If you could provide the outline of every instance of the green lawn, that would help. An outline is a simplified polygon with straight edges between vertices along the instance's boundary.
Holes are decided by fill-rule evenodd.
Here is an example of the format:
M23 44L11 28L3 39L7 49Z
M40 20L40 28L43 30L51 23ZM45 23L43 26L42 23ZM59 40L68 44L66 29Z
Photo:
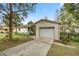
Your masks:
M0 40L5 37L5 34L1 33L0 34Z
M73 46L77 47L77 49L73 48L64 47L59 45L53 44L52 45L48 52L47 56L79 56L79 42L72 42L74 41L70 42L67 44Z
M2 50L15 46L29 41L33 40L29 35L17 34L13 34L13 40L8 40L5 36L5 34L1 33L0 34L0 50Z

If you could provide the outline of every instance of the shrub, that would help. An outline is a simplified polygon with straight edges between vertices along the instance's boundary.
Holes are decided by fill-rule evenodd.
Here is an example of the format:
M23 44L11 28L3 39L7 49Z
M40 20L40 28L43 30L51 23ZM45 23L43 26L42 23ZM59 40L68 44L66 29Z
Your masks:
M66 43L70 41L74 41L79 42L79 33L74 33L76 32L72 33L62 33L61 31L60 35L60 39L62 43Z
M20 35L25 36L27 35L27 33L23 33L15 32L14 35L19 35L22 36Z
M14 32L13 40L16 41L20 41L27 40L31 40L32 39L28 33L20 33L16 32L15 34Z
M20 41L29 41L33 39L29 36L25 36L17 37L19 36L15 37L14 36L13 41L17 41L15 42Z
M78 42L79 42L79 33L75 33L74 35L73 33L72 40Z
M69 33L67 33L63 32L65 33L61 32L60 35L60 39L62 43L66 44L70 41L72 37Z

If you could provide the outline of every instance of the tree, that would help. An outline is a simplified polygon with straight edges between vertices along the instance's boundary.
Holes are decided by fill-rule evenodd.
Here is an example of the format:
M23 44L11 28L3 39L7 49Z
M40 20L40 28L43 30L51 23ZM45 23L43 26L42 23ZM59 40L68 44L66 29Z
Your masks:
M76 22L76 24L79 24L78 21L79 23L79 3L65 3L64 5L64 9L65 9L67 13L71 14L74 19Z
M73 4L68 4L70 5L67 4L63 4L65 5L61 8L59 18L59 22L60 22L62 26L61 27L61 31L63 36L62 37L62 41L66 43L66 42L70 40L70 39L66 37L72 37L67 34L69 33L73 33L74 31L74 29L76 25L76 20L73 15L73 11L72 12L68 10L75 10L74 9L74 8ZM72 7L69 7L70 6Z
M24 3L6 3L4 4L0 4L0 14L2 14L3 18L6 17L7 17L6 20L8 20L9 32L9 40L13 39L13 34L12 36L13 32L13 23L14 15L16 14L20 17L18 18L23 17L27 17L27 16L29 12L33 12L34 8L34 6L37 4L28 3L22 4Z
M62 30L64 33L67 29L70 30L74 30L70 28L74 27L72 26L74 22L75 24L74 19L71 14L67 13L65 9L61 9L60 16L59 17L59 21L62 25Z
M78 10L79 8L77 7L79 4L71 3L65 3L62 8L61 7L59 19L61 24L66 25L66 29L70 29L71 33L73 31L75 26L77 26L77 24L79 24L78 22L79 20L78 21L79 17L78 14L79 16ZM65 27L64 25L63 27Z
M27 24L28 26L28 30L31 35L34 35L35 33L35 24L31 21L30 20Z
M74 28L76 28L76 26L79 26L79 3L66 3L63 5L61 12L64 12L62 14L61 13L59 17L60 17L60 20L63 21L63 22L60 23L66 24L63 26L63 29L65 27L65 28L63 32L65 32L66 29L68 29L70 31L71 34L74 34ZM66 23L65 23L65 20L67 20ZM66 34L63 37L66 36ZM75 35L73 35L74 37ZM64 39L63 41L65 41ZM66 25L67 25L67 26ZM66 26L66 27L65 26ZM70 37L71 37L71 36Z
M21 17L18 16L20 15L15 14L13 17L13 27L16 27L16 31L17 31L17 27L21 25L22 25L22 20L25 20ZM3 21L2 22L7 26L9 26L9 22L8 21L10 20L7 19L8 15L7 15L3 17Z
M16 14L13 20L13 26L16 27L16 33L17 31L17 27L23 25L22 20L23 20L25 19L21 18L17 15Z

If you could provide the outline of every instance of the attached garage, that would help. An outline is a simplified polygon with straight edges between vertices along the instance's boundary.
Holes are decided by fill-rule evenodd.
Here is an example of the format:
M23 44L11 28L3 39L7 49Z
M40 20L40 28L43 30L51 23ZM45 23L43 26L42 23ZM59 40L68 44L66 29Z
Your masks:
M59 37L60 34L59 31L60 33L59 28L59 23L52 21L44 19L42 19L40 20L35 23L36 25L36 39L43 39L41 38L46 39L54 39L52 40L56 39L54 40L59 40L60 35Z

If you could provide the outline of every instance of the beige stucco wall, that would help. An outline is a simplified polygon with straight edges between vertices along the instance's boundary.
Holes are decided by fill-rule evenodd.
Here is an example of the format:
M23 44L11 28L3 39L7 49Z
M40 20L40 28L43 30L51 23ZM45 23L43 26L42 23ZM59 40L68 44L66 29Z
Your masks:
M36 38L39 39L40 38L39 33L39 27L45 27L43 26L48 27L50 26L54 27L55 32L53 33L55 33L54 37L55 35L54 39L59 40L60 35L58 34L60 34L59 31L60 33L59 28L59 24L55 23L52 23L43 21L36 24Z
M1 32L5 33L6 31L5 30L6 28L8 33L9 32L9 28L7 27L3 27L2 31L1 29L0 32ZM13 28L13 32L16 32L16 28L14 26Z
M25 28L21 28L20 27L20 32L18 27L17 29L17 32L24 33L28 33L28 28L27 27Z

